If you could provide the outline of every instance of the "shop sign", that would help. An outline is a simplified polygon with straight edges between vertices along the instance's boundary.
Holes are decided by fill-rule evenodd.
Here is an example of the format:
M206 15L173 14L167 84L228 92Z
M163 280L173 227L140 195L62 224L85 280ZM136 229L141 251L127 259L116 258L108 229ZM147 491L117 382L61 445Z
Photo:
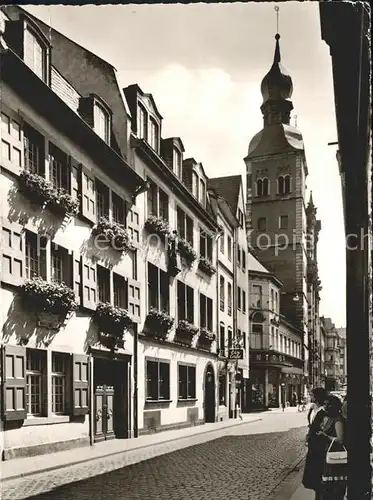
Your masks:
M236 359L236 360L240 359L240 360L244 358L244 353L243 349L237 348L232 348L234 349L229 349L229 359Z

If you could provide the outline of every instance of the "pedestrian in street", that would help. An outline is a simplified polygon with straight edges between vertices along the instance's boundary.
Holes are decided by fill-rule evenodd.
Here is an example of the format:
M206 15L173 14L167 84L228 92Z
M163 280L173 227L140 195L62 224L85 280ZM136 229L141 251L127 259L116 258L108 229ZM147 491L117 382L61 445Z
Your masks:
M342 415L342 402L337 396L328 396L325 402L320 428L317 435L325 441L324 465L322 477L322 493L321 500L343 500L346 492L347 482L347 454L345 446L345 421ZM331 464L326 462L327 453L333 451L338 451L333 448L336 444L339 448L346 453L346 463Z
M321 500L322 475L324 466L325 456L325 439L319 433L321 429L321 424L325 414L323 404L327 396L325 389L321 388L315 388L311 394L311 400L313 401L313 405L310 410L307 417L309 425L309 429L306 438L308 449L305 464L302 483L304 487L315 491L315 500Z

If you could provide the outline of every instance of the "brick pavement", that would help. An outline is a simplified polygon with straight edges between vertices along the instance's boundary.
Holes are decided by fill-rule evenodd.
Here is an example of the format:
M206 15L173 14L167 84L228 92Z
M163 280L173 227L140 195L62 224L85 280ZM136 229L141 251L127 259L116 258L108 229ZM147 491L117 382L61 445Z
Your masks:
M56 500L70 498L89 499L112 499L145 500L149 499L180 500L187 499L264 500L290 470L295 462L304 454L304 441L305 429L301 427L282 432L252 434L254 424L246 424L232 428L194 436L187 439L164 443L96 460L55 471L3 483L2 500L14 500L31 497L46 500Z

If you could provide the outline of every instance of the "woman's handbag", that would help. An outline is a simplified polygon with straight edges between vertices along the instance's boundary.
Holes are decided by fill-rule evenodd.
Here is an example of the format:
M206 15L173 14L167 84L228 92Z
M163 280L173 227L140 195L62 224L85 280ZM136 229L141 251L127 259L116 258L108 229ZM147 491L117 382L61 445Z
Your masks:
M332 451L333 447L336 441L333 439L326 453L326 456L324 470L322 475L322 479L323 483L343 482L347 481L347 450L341 443L340 446L343 449L339 451Z

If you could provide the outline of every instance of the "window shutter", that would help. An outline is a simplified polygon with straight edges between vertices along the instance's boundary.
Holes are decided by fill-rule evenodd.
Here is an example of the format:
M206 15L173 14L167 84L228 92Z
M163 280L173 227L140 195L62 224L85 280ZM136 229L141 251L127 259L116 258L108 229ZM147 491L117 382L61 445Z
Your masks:
M7 221L3 221L1 227L2 232L1 237L1 254L2 258L1 265L1 281L5 283L11 284L19 287L23 282L25 274L24 235L22 225L15 223L8 223Z
M86 258L82 256L81 271L82 302L82 306L88 309L92 310L96 310L97 296L97 267L95 263Z
M83 166L81 166L81 212L83 217L94 223L96 222L96 198L95 179L93 175Z
M128 279L128 311L132 318L135 323L140 323L140 296L141 298L140 291L140 282L132 279Z
M27 415L26 406L26 350L24 346L5 345L2 352L3 370L3 405L2 412L4 420L25 420Z
M187 295L187 320L192 324L194 324L194 289L188 286L186 287Z
M140 243L140 216L139 211L135 205L130 206L132 207L127 206L128 213L127 216L127 229L134 245L134 246L138 248Z
M1 120L0 129L1 143L0 152L2 167L13 173L18 174L24 165L24 156L23 139L22 122L21 118L2 104L1 109Z
M82 301L81 284L82 283L81 276L81 259L79 253L74 251L72 254L72 275L73 289L75 293L75 295L79 305L81 305Z
M212 299L208 298L207 299L207 327L209 331L212 331L213 329L212 325L213 323L212 312L213 314L213 303Z
M72 361L73 365L72 370L72 415L76 416L80 415L84 415L89 412L89 408L88 404L89 400L89 357L86 355L82 355L72 354Z

